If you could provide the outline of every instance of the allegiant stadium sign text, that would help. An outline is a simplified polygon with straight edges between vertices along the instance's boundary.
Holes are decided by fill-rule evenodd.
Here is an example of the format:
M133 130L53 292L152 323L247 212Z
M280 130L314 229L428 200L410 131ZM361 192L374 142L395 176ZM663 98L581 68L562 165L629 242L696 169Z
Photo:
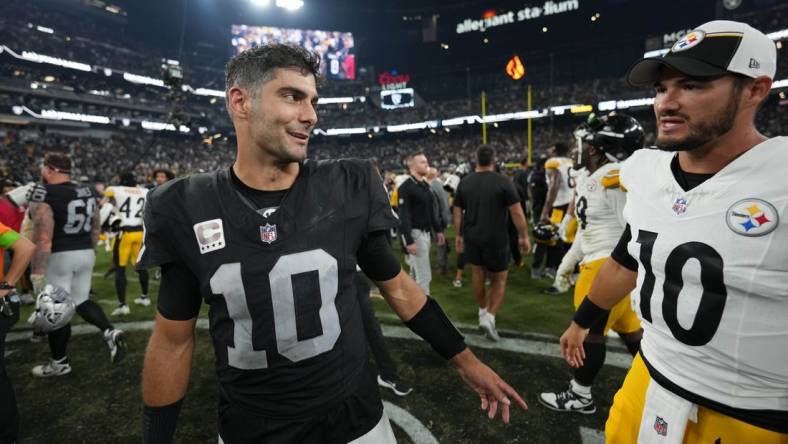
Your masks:
M547 1L541 6L529 6L517 11L511 11L490 17L479 19L472 19L468 18L457 24L456 33L459 34L476 31L483 32L490 28L500 26L512 24L541 17L574 11L580 9L579 0L567 0L557 2L551 1Z

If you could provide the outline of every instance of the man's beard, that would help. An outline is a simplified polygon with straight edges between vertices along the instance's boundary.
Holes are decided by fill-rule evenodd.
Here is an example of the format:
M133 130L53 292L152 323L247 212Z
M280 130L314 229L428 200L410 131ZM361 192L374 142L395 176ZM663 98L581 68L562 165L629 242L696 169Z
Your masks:
M693 125L689 119L684 118L690 128L690 134L683 139L677 140L662 140L658 137L656 141L656 146L661 150L672 152L694 150L727 132L733 127L738 110L738 103L736 95L732 94L728 102L717 115L708 122L704 122ZM676 113L669 112L663 114L662 117L676 116Z

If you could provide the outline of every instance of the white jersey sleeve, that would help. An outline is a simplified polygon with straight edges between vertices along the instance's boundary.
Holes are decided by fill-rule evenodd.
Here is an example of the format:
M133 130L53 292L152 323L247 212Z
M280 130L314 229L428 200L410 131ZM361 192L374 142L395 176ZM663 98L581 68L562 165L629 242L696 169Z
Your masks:
M558 191L554 202L553 207L568 205L572 199L574 183L571 176L571 172L573 163L570 158L562 157L555 157L547 160L545 164L545 169L549 171L554 170L558 172L557 178L555 182L548 185L558 187Z
M627 246L629 254L638 260L637 287L632 293L632 306L643 321L644 335L641 347L643 357L662 377L691 393L725 405L743 409L788 411L788 327L788 188L784 168L788 161L788 138L776 137L760 144L740 156L712 177L690 191L684 191L674 179L670 166L674 153L646 149L637 151L623 164L621 177L628 194L624 215L631 228L632 237Z

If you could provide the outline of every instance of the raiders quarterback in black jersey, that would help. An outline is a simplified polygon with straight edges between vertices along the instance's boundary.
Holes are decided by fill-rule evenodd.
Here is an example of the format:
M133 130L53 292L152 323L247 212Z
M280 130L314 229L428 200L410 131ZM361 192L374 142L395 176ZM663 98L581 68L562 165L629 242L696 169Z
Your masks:
M503 420L508 423L511 398L522 408L527 407L515 390L475 357L436 302L426 297L395 259L384 236L398 222L390 208L380 176L369 162L354 160L315 162L305 160L308 137L316 122L318 59L303 49L279 44L249 50L229 61L227 68L227 106L237 133L237 158L232 167L167 183L150 194L145 213L145 239L138 267L163 266L156 322L146 354L143 375L145 443L172 442L178 412L186 390L194 345L193 329L202 300L209 304L210 333L214 344L220 389L219 438L227 443L389 443L395 441L380 400L374 374L367 367L366 347L354 281L356 264L375 281L396 313L443 357L453 363L464 380L480 395L482 406L493 419L500 406Z

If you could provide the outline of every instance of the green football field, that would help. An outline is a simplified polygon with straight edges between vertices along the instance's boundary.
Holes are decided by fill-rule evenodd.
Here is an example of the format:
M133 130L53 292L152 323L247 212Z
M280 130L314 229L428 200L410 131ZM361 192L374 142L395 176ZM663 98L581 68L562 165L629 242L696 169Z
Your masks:
M383 300L376 299L374 303L402 378L414 386L414 391L406 397L398 397L384 388L382 395L399 443L479 443L487 441L501 443L601 443L601 432L613 395L623 379L628 360L617 340L611 339L611 352L593 390L598 409L594 415L565 414L549 411L538 403L537 396L540 391L564 389L572 373L558 354L557 337L568 324L572 310L570 295L551 296L541 293L551 283L547 280L531 281L527 261L525 267L512 266L506 300L496 320L504 340L493 344L476 331L477 308L470 290L469 267L461 289L451 286L452 276L433 275L432 293L463 332L474 352L520 392L529 404L529 411L515 411L509 426L489 421L479 409L478 397L465 386L451 367L400 324ZM154 318L155 306L141 307L131 304L131 315L111 320L128 331L129 356L116 367L110 363L107 347L96 329L75 316L75 333L69 346L69 356L73 371L70 375L47 379L33 378L30 369L48 358L48 345L31 343L26 319L32 307L26 307L7 344L7 366L16 390L22 421L22 443L136 443L140 441L141 417L141 371L145 345L150 334L148 322ZM199 329L192 378L178 425L175 441L185 443L216 443L216 388L211 341L206 329ZM110 256L101 247L94 272L94 298L109 313L116 305L113 279L100 276L109 266ZM138 295L139 287L134 275L129 271L129 301ZM155 301L158 282L151 280L151 292Z

